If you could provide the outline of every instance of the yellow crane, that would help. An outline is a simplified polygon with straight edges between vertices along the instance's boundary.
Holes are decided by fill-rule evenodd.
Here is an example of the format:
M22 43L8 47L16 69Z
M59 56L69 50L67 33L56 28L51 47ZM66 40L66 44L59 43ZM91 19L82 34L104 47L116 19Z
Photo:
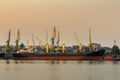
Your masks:
M45 47L46 51L47 54L49 51L49 45L47 43L45 46L45 42L44 42L37 37L35 38L39 41L39 45Z
M20 31L18 30L16 41L15 40L16 46L14 47L14 51L17 51L15 52L19 51L19 47L20 35Z
M63 43L62 46L62 52L64 55L65 51L65 43Z
M10 50L10 42L11 34L11 30L9 30L8 36L8 40L6 41L7 45L5 46L4 51L9 52Z
M44 42L37 37L36 38L39 42L40 47L41 46L45 45L45 42Z
M79 48L79 52L82 52L82 47L83 49L82 43L80 43L80 41L75 32L74 34L76 41L77 45L78 43Z

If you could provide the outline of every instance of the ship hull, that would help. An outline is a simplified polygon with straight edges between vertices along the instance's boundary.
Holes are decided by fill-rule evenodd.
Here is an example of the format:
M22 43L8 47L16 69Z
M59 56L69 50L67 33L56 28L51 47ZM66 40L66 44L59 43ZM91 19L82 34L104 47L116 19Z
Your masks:
M69 60L69 61L73 60L71 61L76 60L84 60L88 61L86 60L93 61L99 61L103 60L103 57L101 57L95 56L93 57L89 56L91 57L86 56L88 57L80 56L75 56L77 57L73 56L68 56L70 57L66 56L60 57L52 56L54 57L17 57L12 59L17 60Z
M0 53L0 59L3 59L5 55L5 53Z
M102 60L103 60L104 51L96 51L98 52L86 53L79 53L75 54L71 53L73 54L67 53L63 53L65 54L59 53L49 53L47 54L43 53L45 54L39 53L13 53L13 59L16 60L99 60L97 61Z

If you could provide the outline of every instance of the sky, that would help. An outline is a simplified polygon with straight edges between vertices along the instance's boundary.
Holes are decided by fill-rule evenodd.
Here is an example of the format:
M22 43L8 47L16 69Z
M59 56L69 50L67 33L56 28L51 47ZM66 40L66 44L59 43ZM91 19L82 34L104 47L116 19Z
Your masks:
M45 42L46 40L46 31L48 31L48 38L50 39L51 35L52 35L53 27L56 26L56 29L60 31L60 44L72 45L77 44L75 38L73 34L76 33L79 39L82 44L87 45L89 44L89 37L88 33L90 27L91 28L92 38L92 42L96 43L96 42L101 44L103 46L107 46L112 47L114 43L112 42L115 40L117 41L117 45L120 45L120 36L119 38L120 30L120 0L0 0L0 44L2 45L6 44L5 41L6 41L8 37L8 32L10 28L11 30L11 44L16 44L13 42L15 42L17 34L17 30L19 29L20 30L20 34L21 40L20 38L20 43L26 43L27 39L32 45L32 39L31 35L34 34L35 37L38 37ZM35 41L35 45L36 44L40 43L36 40ZM49 41L49 44L51 44L50 40Z

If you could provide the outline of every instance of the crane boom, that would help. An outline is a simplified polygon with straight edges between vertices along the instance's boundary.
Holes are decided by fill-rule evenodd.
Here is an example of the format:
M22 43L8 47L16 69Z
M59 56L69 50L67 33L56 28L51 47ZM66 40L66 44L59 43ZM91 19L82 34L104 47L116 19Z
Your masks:
M75 32L74 35L77 43L81 44L79 39L76 34Z
M82 44L81 44L79 39L76 34L75 32L74 35L77 43L79 47L79 51L82 52Z
M39 42L40 46L42 44L46 44L44 42L37 37L36 38Z

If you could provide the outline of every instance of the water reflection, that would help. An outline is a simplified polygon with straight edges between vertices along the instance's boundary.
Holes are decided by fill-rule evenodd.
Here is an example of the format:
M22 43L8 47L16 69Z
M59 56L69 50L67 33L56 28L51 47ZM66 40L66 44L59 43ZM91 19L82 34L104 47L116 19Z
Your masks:
M55 61L51 61L51 64L55 64Z
M89 65L96 64L103 64L105 62L103 61L88 61Z
M49 80L60 80L60 77L58 76L51 76Z
M15 64L18 64L18 62L19 61L15 60Z
M43 64L41 63L48 64L67 64L71 63L76 64L85 64L83 63L91 65L94 64L94 65L97 64L95 65L100 64L104 64L108 62L115 64L119 64L120 62L120 61L65 61L53 60L49 61L49 60L44 61L34 60L4 60L6 64L14 63L15 64Z
M17 64L43 64L41 63L50 64L67 64L67 62L65 61L54 61L56 60L48 61L34 61L30 60L32 61L28 60L15 60L14 63Z
M77 61L78 64L82 64L84 62L82 61Z
M6 60L6 64L9 64L10 63L9 60Z
M120 62L118 61L100 61L48 61L38 61L32 60L34 61L26 60L1 60L0 63L0 70L1 80L35 80L33 79L38 80L119 80L120 78L119 73L120 75L120 69L119 71L120 66Z
M119 61L112 61L113 64L119 64Z

